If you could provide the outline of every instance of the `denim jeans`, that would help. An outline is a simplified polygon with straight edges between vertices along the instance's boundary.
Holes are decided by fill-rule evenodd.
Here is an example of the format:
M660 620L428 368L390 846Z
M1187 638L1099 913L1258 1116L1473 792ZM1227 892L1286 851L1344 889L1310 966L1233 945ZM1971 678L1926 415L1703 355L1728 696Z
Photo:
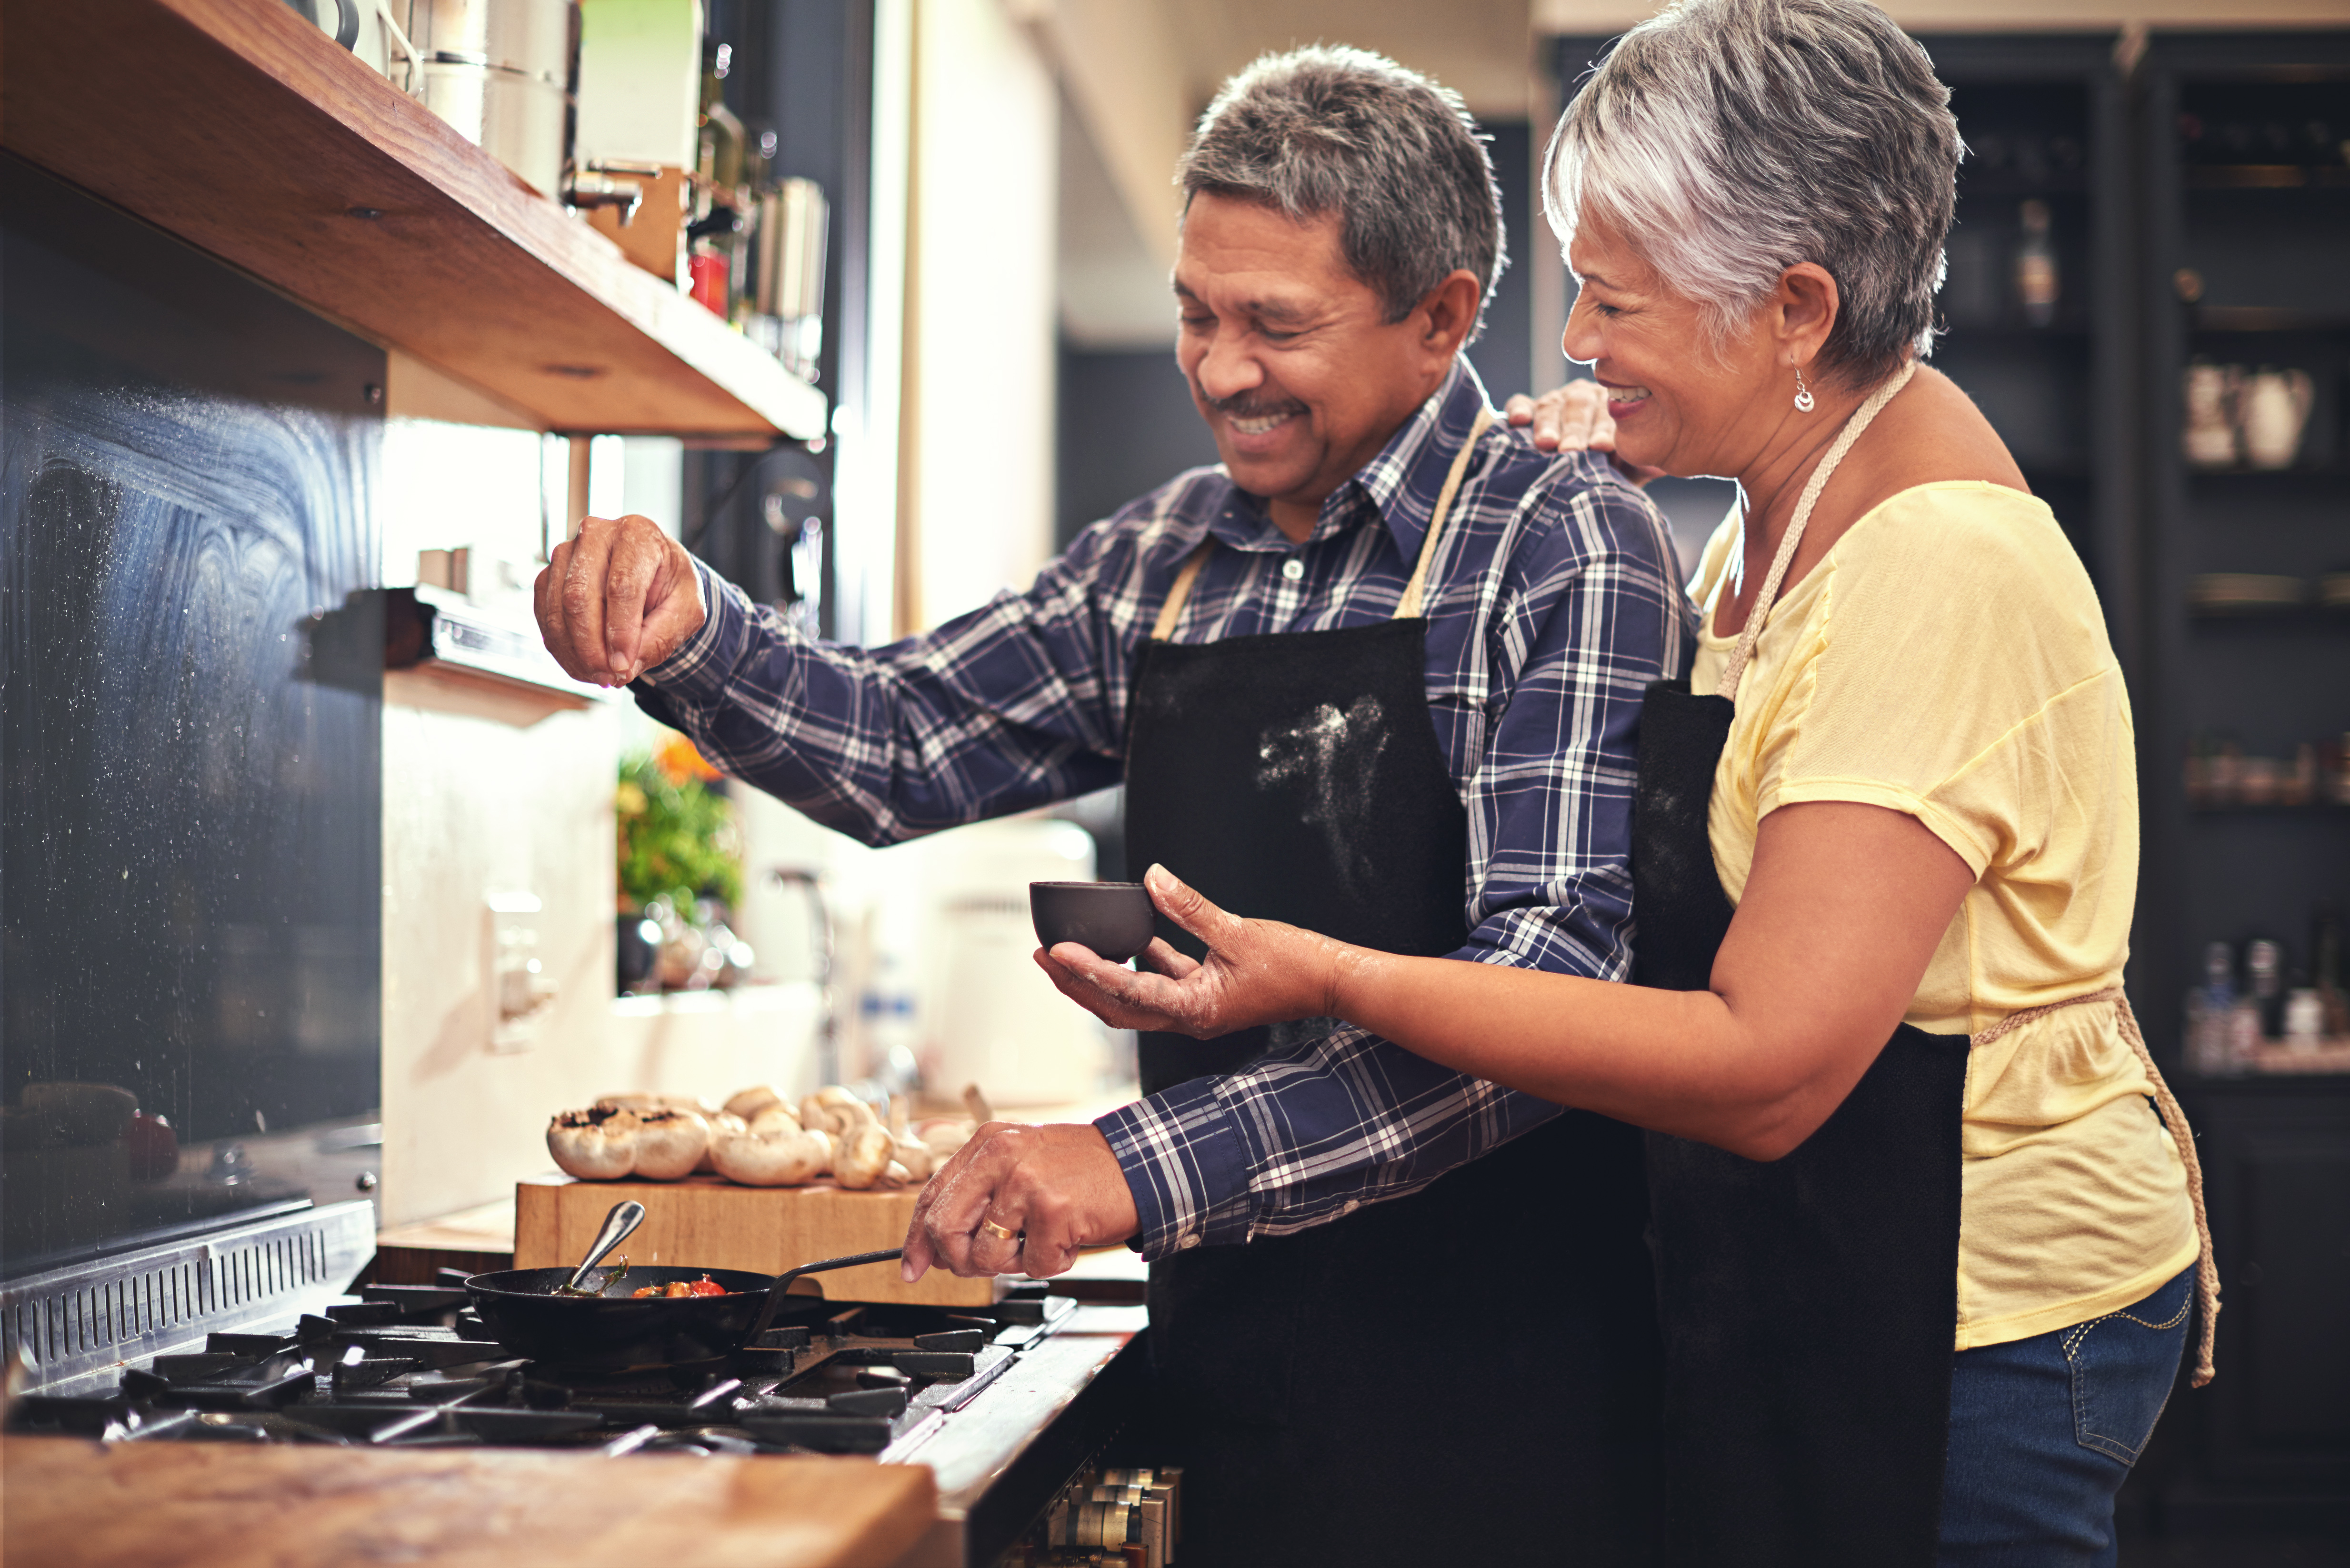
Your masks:
M2129 1308L2035 1337L1961 1352L1955 1358L1938 1568L2111 1568L2116 1560L2113 1500L2155 1427L2176 1379L2192 1314L2194 1270L2190 1267Z

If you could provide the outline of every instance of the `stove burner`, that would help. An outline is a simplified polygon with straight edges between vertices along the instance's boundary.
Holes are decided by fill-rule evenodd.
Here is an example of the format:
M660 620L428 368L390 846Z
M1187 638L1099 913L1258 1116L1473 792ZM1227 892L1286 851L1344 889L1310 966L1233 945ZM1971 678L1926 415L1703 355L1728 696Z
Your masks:
M9 1426L18 1431L67 1431L112 1441L185 1440L441 1446L490 1444L633 1452L746 1453L795 1449L869 1455L920 1440L1009 1368L1020 1349L1047 1334L1076 1303L1026 1290L985 1314L886 1303L846 1304L793 1297L787 1321L725 1360L619 1372L515 1359L484 1334L456 1287L370 1286L361 1300L336 1303L277 1333L212 1334L202 1351L158 1356L149 1367L125 1369L118 1391L102 1397L28 1396L15 1405Z

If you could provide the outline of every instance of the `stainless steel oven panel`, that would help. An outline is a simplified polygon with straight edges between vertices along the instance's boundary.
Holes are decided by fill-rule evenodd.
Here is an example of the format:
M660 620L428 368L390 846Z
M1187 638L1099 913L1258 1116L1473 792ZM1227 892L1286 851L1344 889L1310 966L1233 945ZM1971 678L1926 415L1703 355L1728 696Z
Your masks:
M361 1200L333 1203L159 1245L139 1248L12 1282L0 1290L0 1362L12 1361L21 1345L30 1360L33 1392L83 1392L112 1385L122 1365L200 1345L210 1334L286 1324L346 1291L376 1250L373 1204Z

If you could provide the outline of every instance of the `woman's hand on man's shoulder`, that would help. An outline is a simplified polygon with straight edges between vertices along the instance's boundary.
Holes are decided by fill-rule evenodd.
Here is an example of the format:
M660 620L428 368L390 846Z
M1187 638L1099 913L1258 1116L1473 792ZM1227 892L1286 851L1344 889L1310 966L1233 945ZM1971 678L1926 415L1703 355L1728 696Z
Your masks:
M1576 378L1537 398L1517 393L1506 400L1503 412L1510 426L1527 429L1535 449L1548 452L1601 452L1609 454L1618 471L1636 484L1645 485L1664 472L1629 463L1615 454L1616 426L1607 410L1607 401L1597 381Z

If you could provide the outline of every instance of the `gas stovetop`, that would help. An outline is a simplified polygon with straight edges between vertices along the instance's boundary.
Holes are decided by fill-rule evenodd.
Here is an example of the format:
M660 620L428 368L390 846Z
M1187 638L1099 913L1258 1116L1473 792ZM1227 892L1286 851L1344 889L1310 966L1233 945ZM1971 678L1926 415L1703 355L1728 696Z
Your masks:
M68 1433L114 1441L182 1440L422 1447L522 1446L622 1454L639 1450L695 1454L814 1451L904 1459L1073 1317L1078 1303L1023 1282L993 1307L966 1311L893 1304L847 1304L794 1296L758 1342L722 1362L619 1374L515 1358L487 1335L457 1286L374 1285L277 1332L211 1334L203 1351L155 1356L148 1366L126 1367L113 1393L24 1396L7 1423L14 1431Z

